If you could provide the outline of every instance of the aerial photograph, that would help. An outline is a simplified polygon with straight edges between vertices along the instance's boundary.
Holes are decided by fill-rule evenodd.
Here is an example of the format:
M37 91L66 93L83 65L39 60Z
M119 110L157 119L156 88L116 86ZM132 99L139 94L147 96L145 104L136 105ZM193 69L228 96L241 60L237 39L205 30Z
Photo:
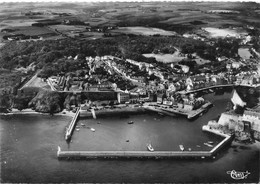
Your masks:
M165 2L159 1L123 2L72 2L0 2L0 183L260 183L260 3L255 2L191 1Z

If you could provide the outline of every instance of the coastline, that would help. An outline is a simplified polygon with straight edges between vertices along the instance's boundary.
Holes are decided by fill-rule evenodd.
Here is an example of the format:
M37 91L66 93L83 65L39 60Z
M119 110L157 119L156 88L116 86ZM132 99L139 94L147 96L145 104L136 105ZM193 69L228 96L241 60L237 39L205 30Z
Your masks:
M37 112L31 109L25 109L21 111L20 111L16 109L11 109L13 110L9 113L0 113L0 117L2 114L3 116L18 115L24 115L22 114L32 115L36 114L41 115L51 115L48 113ZM58 113L54 113L53 116L67 116L74 117L75 113L71 112L73 111L68 111L64 109L64 110Z

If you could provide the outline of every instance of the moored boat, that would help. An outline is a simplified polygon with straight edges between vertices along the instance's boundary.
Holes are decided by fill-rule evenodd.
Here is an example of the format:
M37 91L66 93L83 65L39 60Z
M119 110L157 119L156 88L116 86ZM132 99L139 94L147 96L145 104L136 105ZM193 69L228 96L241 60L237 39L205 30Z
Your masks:
M214 146L208 143L205 143L203 144L209 147L213 147Z
M154 151L154 149L151 144L147 144L147 149L152 152Z
M184 151L184 146L183 145L179 145L180 150L183 151Z

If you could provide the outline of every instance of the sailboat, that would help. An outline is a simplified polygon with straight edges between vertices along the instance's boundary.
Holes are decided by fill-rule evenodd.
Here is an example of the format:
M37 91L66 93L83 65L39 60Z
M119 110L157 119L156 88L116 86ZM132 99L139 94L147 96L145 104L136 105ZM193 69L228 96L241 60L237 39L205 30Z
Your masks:
M179 145L180 150L183 151L184 151L184 146L183 145Z
M154 149L151 144L147 144L147 149L152 152L154 151Z

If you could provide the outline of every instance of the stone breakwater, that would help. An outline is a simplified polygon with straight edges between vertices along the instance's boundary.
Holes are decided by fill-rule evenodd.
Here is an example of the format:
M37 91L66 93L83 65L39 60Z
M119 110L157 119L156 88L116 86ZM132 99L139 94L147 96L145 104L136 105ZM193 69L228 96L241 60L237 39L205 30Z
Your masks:
M177 158L202 158L200 159L209 158L214 158L218 151L233 140L233 136L224 134L218 131L214 130L213 130L208 126L207 125L202 127L202 131L206 131L225 138L224 139L210 151L156 151L152 152L148 151L62 151L60 147L58 146L57 156L59 159L74 158L109 158L113 159L120 158L135 158L140 159L144 158L151 159Z

